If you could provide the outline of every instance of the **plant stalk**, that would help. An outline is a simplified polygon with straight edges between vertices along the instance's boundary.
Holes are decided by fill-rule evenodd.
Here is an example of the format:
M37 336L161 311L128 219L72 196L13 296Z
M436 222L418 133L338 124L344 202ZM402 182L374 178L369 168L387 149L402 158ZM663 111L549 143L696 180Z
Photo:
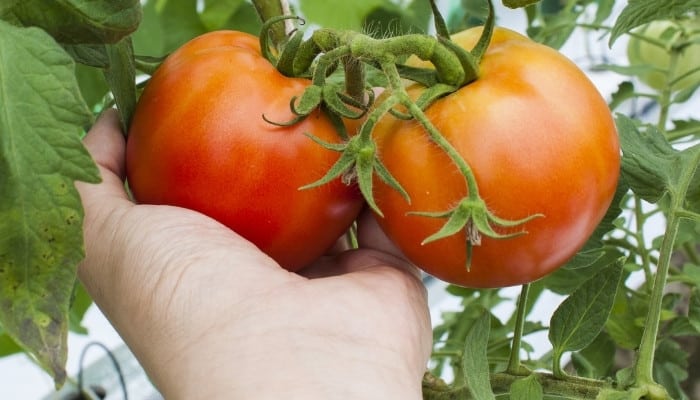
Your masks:
M252 0L252 2L260 19L264 22L274 17L291 14L288 0ZM288 35L294 28L293 21L289 19L286 19L283 24L276 24L271 27L271 32L270 37L275 48L279 50L281 46L286 40Z
M509 361L506 372L512 374L516 374L521 372L521 364L520 353L524 328L526 311L530 285L529 283L522 285L521 293L518 300L514 334L512 344Z

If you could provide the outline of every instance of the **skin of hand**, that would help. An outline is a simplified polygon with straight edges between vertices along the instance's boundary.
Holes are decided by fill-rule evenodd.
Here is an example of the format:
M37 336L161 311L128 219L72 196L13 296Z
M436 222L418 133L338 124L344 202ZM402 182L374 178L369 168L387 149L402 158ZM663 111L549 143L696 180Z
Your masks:
M360 248L329 255L298 274L288 273L248 241L219 223L197 212L171 206L135 205L124 190L125 142L115 110L106 111L86 136L85 145L100 167L102 184L76 183L85 209L84 229L86 257L79 267L79 277L103 313L129 346L165 399L421 399L421 381L431 349L431 328L425 290L414 267L407 262L379 229L371 215L363 215L358 223Z

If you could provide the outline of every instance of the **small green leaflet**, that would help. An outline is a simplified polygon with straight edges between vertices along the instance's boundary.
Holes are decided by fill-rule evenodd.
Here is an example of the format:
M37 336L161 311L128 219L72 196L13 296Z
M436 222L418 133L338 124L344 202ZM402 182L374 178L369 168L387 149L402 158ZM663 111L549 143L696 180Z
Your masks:
M490 385L489 374L489 367L487 353L491 319L490 313L484 312L482 316L475 322L466 338L464 350L462 354L462 366L464 374L464 379L467 387L473 399L486 400L496 400Z
M524 378L520 379L513 382L510 389L510 400L526 400L543 399L543 390L542 386L537 379L536 375L532 374Z
M622 11L618 17L611 31L609 42L610 47L619 37L637 27L654 20L672 19L688 14L692 11L696 12L700 11L700 0L629 0L628 4Z
M561 373L561 358L565 352L581 350L591 343L599 334L603 328L612 308L617 290L621 277L624 258L620 258L605 269L594 275L573 292L557 309L552 316L550 323L549 339L553 346L553 369L556 375Z
M58 42L68 44L95 44L116 43L124 37L136 30L141 19L142 15L140 0L24 0L18 2L13 6L0 8L0 19L18 22L23 26L37 26L50 33Z
M696 172L700 149L698 145L681 151L675 150L654 126L638 126L635 121L619 113L616 119L623 154L622 163L622 176L634 193L650 203L657 203L665 193L677 194L686 191L690 194L697 193L697 189L694 184L700 182L700 177Z

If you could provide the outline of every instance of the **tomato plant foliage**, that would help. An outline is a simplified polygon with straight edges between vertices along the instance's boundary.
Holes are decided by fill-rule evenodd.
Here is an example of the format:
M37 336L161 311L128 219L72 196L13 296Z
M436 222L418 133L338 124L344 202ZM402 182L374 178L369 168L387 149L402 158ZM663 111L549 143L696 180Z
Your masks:
M82 258L82 208L73 181L98 182L97 170L79 139L101 108L117 104L130 137L129 176L137 201L173 203L206 211L247 236L292 270L315 258L348 227L361 205L356 189L339 181L355 179L388 234L420 267L451 283L446 293L461 306L444 312L434 328L435 353L423 384L424 398L559 398L640 399L691 398L695 353L689 352L700 335L700 173L697 48L699 0L651 0L505 1L495 14L521 16L529 39L496 29L489 50L476 36L467 43L452 33L494 21L484 0L464 0L438 5L448 11L431 25L432 4L429 0L293 1L290 10L311 22L296 42L297 54L263 41L269 61L262 57L257 38L262 26L255 10L264 0L3 1L0 7L0 224L0 356L27 350L59 384L64 381L67 329L77 330L90 299L76 283L75 268ZM325 238L293 261L265 243L271 232L256 232L280 200L239 170L242 157L249 161L273 154L277 170L262 173L278 188L283 188L289 241L281 247L300 249L311 235ZM238 68L225 68L220 61L195 62L185 42L231 35L241 44L226 55ZM363 104L357 89L342 79L352 66L331 55L342 53L366 63L362 84L389 88L373 105ZM300 169L277 148L253 147L246 132L253 130L307 154ZM605 49L578 61L583 73L553 50L565 47L573 36L585 39L589 49ZM606 105L584 74L616 80L619 86ZM236 190L273 201L264 218L245 208ZM458 211L472 183L485 214ZM531 341L535 333L547 332L552 351L541 355ZM367 111L349 133L337 123L358 117L356 110ZM476 289L463 286L498 287L523 283L519 297L508 289ZM652 32L644 28L657 20L678 28ZM537 308L554 297L562 299L548 315ZM240 143L207 126L232 127ZM341 203L344 214L309 215ZM217 135L217 157L210 157L212 145L196 139ZM403 65L409 54L418 54L429 63ZM248 221L237 221L230 204L243 208ZM482 233L481 244L466 234L473 225ZM303 122L284 127L264 121L287 122L297 117ZM526 47L521 53L505 51L505 43ZM216 75L203 93L194 86ZM540 94L535 101L517 96L524 91ZM247 80L223 79L247 70ZM188 196L201 189L204 200ZM448 44L459 43L468 54ZM476 224L473 215L487 216ZM420 34L434 30L441 36Z

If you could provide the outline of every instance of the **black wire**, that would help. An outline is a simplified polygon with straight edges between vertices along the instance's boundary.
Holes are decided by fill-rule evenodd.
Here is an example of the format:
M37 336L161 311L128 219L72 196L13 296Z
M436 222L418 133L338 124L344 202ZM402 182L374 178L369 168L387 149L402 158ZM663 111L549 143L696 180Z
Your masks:
M78 380L77 384L78 388L77 387L78 391L81 395L83 392L83 381L84 361L87 351L90 347L95 346L99 347L104 350L107 355L110 359L116 371L119 378L120 385L122 389L124 397L124 400L128 400L128 395L127 386L124 379L124 375L119 364L119 363L113 353L104 344L97 342L91 342L84 347L81 354L79 364Z

